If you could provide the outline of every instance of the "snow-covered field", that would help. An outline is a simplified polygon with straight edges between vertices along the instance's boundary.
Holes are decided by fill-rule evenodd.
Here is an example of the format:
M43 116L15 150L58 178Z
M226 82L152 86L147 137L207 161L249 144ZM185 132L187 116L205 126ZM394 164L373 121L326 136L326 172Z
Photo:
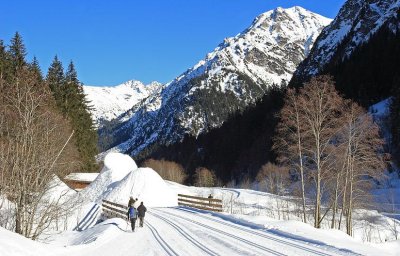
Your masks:
M326 229L314 229L311 225L300 222L295 209L295 205L292 199L252 190L221 188L205 188L189 187L170 182L163 181L157 173L148 168L138 168L132 159L114 152L106 157L105 166L95 181L83 191L72 196L79 199L82 204L81 210L81 222L85 222L79 229L54 232L41 238L41 242L29 240L0 227L0 255L97 255L217 255L397 255L400 250L400 242L372 243L362 241L362 232L356 232L355 237L349 237L342 231ZM98 203L103 199L126 204L130 196L137 198L147 206L148 210L146 214L144 227L131 232L127 222L118 218L103 220ZM211 193L216 198L223 199L224 213L214 213L177 206L176 193L206 196ZM381 222L379 236L384 240L393 240L389 230ZM372 214L382 222L392 219L370 211L362 211L362 214ZM376 240L376 234L372 231L370 239Z

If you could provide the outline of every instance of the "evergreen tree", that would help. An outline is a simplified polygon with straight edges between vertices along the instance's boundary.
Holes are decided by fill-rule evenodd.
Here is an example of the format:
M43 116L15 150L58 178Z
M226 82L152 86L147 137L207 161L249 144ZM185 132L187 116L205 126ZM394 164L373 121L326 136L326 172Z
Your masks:
M58 107L65 117L69 119L72 126L75 132L74 137L75 144L79 153L82 171L97 171L97 165L95 161L95 156L98 152L97 147L97 133L93 125L87 102L83 90L82 85L78 79L74 64L71 61L64 75L62 64L56 55L49 69L46 79L56 101Z
M6 50L6 48L3 42L3 40L0 40L0 80L7 79L8 75L10 72L10 70L11 66L9 53Z
M9 47L9 51L14 68L16 70L21 68L27 64L25 59L26 53L26 49L24 44L22 38L18 32L16 32L14 36L11 40L11 44Z
M65 74L65 80L63 88L63 107L65 112L69 115L71 115L73 111L78 109L80 108L84 108L84 106L79 106L82 100L80 99L79 98L79 89L80 83L77 77L77 73L74 66L73 62L71 61L69 65Z
M43 82L43 78L42 74L38 61L36 57L34 57L32 63L29 64L28 68L31 73L32 71L32 76L35 78L38 83L42 83Z
M65 80L62 93L63 97L63 105L62 103L63 110L70 119L75 130L75 142L81 157L82 167L85 171L96 171L97 165L95 162L95 155L98 153L97 148L97 133L94 128L93 123L83 89L82 85L77 78L77 74L73 62L71 61L67 69L65 76Z
M52 63L48 70L48 72L46 77L46 81L52 92L57 105L58 106L60 110L62 110L63 94L63 92L62 94L65 79L62 64L56 55L54 58Z

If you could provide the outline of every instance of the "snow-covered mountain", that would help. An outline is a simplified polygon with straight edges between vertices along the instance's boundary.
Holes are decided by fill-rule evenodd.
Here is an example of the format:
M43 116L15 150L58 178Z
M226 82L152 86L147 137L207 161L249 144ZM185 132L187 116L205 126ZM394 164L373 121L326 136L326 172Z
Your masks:
M279 85L288 82L298 65L307 55L310 51L314 41L325 26L329 24L331 20L299 7L293 7L287 9L279 8L264 13L257 17L249 28L232 38L227 38L212 52L194 66L165 86L163 90L145 99L143 103L136 106L131 110L120 116L118 125L107 131L107 141L111 141L104 149L114 148L115 150L136 155L151 145L172 143L181 139L186 135L196 136L213 128L218 127L233 113L244 110L248 106L263 96L268 88L274 84ZM105 133L100 132L100 136L106 136Z
M153 82L147 85L145 85L139 81L131 80L119 85L111 87L91 86L83 85L84 92L89 103L92 107L91 113L96 124L99 126L103 120L109 121L117 117L131 108L136 104L151 94L162 86L159 82Z
M400 29L399 15L400 11L400 0L348 0L343 6L332 23L323 30L306 60L302 62L296 72L296 76L301 77L306 77L319 73L327 63L329 63L335 55L340 61L350 56L354 49L358 46L368 41L380 28L385 27L394 32L399 31Z

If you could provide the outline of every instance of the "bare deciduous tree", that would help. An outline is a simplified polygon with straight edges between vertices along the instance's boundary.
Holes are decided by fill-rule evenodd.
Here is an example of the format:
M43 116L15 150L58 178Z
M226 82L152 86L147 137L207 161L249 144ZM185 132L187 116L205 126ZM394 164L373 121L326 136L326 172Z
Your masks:
M152 168L153 169L164 179L176 182L182 184L183 184L187 177L187 175L183 167L179 164L175 162L171 161L162 160L148 159L142 164L146 167Z
M214 172L208 169L203 167L200 167L195 170L194 181L195 179L195 185L201 187L210 187L214 186L216 181L216 177Z
M320 227L321 221L326 217L328 212L332 210L332 219L331 228L335 227L337 213L341 203L339 222L339 230L343 215L346 215L346 227L348 234L352 235L352 215L355 205L360 204L368 193L364 193L372 180L382 177L382 170L384 169L382 148L383 142L379 135L378 127L364 109L351 101L347 101L340 97L336 91L331 77L327 76L314 77L296 94L295 90L289 89L286 96L285 105L280 114L280 122L277 127L277 134L274 140L274 148L279 155L278 160L300 174L303 206L303 219L306 220L305 207L305 189L309 180L314 183L311 190L315 192L314 211L314 227ZM326 203L325 213L320 212L322 202Z
M43 208L42 205L52 182L56 176L62 177L76 166L77 152L69 143L73 132L69 127L68 122L55 110L53 101L50 93L46 86L38 81L27 69L22 67L11 81L1 81L0 106L1 125L0 130L0 164L1 182L0 187L1 193L6 195L9 200L15 207L14 217L15 221L15 231L29 238L36 239L44 229L49 226L59 213L60 205L56 202L51 202Z
M343 105L343 100L336 91L331 77L327 76L313 77L300 91L298 99L300 108L300 120L306 124L308 128L308 132L304 136L305 145L304 149L307 156L307 160L311 162L309 169L315 183L315 194L314 226L319 228L322 220L321 215L321 204L323 180L333 168L332 163L332 141L342 125L338 116Z
M257 182L266 189L267 192L272 193L279 195L283 195L289 183L289 172L287 168L270 163L267 163L261 167L256 177Z
M336 91L331 77L327 76L322 76L313 78L300 89L297 96L294 90L288 90L284 107L280 114L281 121L278 125L277 130L278 134L275 140L275 147L280 155L280 160L295 169L300 173L300 177L302 190L303 212L303 220L306 220L305 212L304 175L306 174L313 179L315 183L314 226L319 227L322 220L321 213L321 201L324 183L323 182L324 178L330 174L332 168L331 164L332 152L332 140L340 127L341 123L338 118L341 110L343 100ZM304 163L307 162L307 171Z
M294 89L288 89L285 100L285 103L279 115L280 119L276 130L277 134L274 139L274 149L278 152L279 156L278 160L282 163L294 168L300 175L301 193L303 212L303 222L306 222L306 211L305 188L305 182L304 178L305 174L304 169L303 141L302 136L307 131L300 119L300 111L297 97Z
M349 102L346 106L347 111L343 114L346 122L340 135L342 140L347 147L344 154L343 159L344 172L343 173L344 180L343 184L342 213L347 213L346 224L347 234L352 235L352 213L355 206L358 203L364 198L373 179L378 180L383 178L383 171L385 167L382 151L384 142L380 137L379 132L379 127L373 121L372 117L361 107L355 103Z

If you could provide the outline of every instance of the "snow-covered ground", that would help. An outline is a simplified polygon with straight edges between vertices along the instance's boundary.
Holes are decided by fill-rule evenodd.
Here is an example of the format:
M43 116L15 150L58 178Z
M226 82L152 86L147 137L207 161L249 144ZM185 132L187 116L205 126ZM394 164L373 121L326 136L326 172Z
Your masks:
M375 208L382 212L386 215L400 220L400 185L399 168L392 163L392 173L386 172L387 179L377 188L375 188L371 191L375 199ZM369 108L369 112L373 115L374 119L379 125L383 136L387 143L390 144L391 136L390 126L388 121L390 112L389 107L391 98L388 98L373 105Z
M31 241L4 229L0 228L0 248L3 255L99 255L219 255L378 255L396 255L400 247L398 242L387 243L378 245L361 243L339 231L333 230L317 230L306 224L295 221L279 221L262 217L237 218L228 214L219 214L193 210L186 208L175 207L171 208L150 208L145 219L145 228L137 228L132 234L127 223L121 219L113 219L107 220L89 229L80 232L76 231L68 231L53 236L51 241L47 244Z
M364 242L356 227L355 238L348 236L342 231L326 229L315 229L311 225L300 222L297 216L295 203L292 198L279 196L252 190L224 188L206 188L190 187L162 180L159 175L150 168L138 168L133 160L122 154L113 153L105 157L105 167L92 185L72 197L80 199L85 207L81 207L81 227L40 237L42 242L32 241L0 227L0 255L94 255L98 256L109 255L255 255L397 255L400 249L400 242L372 243ZM145 226L132 232L127 222L118 218L103 220L98 202L103 198L112 201L126 204L130 196L136 197L148 207L145 219ZM178 193L205 196L211 193L215 197L223 200L224 213L215 213L176 206L176 197ZM382 240L394 240L383 222L391 219L374 212L364 210L362 214L371 214L380 219L379 234ZM376 232L369 228L371 238L376 242ZM367 225L367 222L356 221L356 225ZM64 188L62 183L59 187Z

